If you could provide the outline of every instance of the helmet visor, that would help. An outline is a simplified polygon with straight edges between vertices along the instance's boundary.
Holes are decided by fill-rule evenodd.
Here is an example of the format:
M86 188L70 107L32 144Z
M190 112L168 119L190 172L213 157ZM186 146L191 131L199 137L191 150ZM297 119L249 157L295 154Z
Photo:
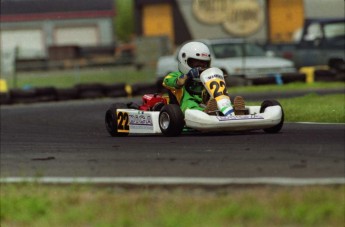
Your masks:
M188 58L187 61L188 66L192 67L190 68L194 68L201 67L202 69L206 69L210 67L210 61L196 59L192 58Z

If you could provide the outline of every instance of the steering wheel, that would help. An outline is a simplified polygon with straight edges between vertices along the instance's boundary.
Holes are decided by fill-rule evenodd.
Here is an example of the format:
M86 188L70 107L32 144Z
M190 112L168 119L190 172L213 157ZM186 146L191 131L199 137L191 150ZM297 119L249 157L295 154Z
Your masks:
M188 93L190 93L192 95L201 95L202 93L203 87L202 83L194 80L190 78L189 78L186 80L185 87ZM201 90L197 90L192 88L201 88Z

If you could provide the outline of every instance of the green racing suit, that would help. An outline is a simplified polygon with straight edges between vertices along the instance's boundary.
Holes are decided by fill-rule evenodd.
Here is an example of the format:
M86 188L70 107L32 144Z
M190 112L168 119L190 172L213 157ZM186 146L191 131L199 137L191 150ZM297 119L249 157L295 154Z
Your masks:
M196 82L189 79L187 80L185 85L181 86L180 87L177 83L177 79L184 74L183 73L178 71L176 72L172 72L167 75L164 79L163 82L163 86L172 92L172 93L176 98L178 102L183 113L184 113L186 109L190 109L203 110L206 109L200 105L203 103L201 92L202 93L203 88L204 88L201 82ZM197 91L195 92L190 92L192 91ZM187 88L188 85L188 90Z

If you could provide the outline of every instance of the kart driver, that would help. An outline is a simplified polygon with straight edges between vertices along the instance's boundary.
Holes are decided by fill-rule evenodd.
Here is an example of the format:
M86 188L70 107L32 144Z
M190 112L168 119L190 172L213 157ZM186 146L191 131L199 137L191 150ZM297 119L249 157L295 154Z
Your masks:
M215 113L217 110L217 104L215 99L210 99L208 93L201 82L199 77L202 71L210 67L211 61L211 57L209 49L204 43L192 41L194 42L189 42L182 46L177 57L179 71L169 73L163 80L163 86L169 90L173 95L169 94L170 100L173 99L179 104L183 113L187 109L195 109L203 111L209 114ZM234 111L236 115L243 115L245 107L244 101L241 96L235 96L233 109L225 115L230 115Z

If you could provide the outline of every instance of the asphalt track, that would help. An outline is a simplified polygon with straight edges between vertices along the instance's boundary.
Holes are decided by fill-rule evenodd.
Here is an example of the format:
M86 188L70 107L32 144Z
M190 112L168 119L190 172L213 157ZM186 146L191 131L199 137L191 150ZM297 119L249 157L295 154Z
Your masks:
M232 178L295 178L302 179L317 178L321 179L332 178L344 178L345 168L345 124L316 124L286 123L279 134L267 134L262 131L243 133L213 134L185 134L178 137L166 137L159 135L132 136L117 138L110 137L107 133L104 126L104 113L108 106L116 100L108 99L88 101L75 101L52 103L42 103L26 105L6 106L1 106L1 133L0 174L1 178L12 177L66 177L74 178L83 177L147 177Z

